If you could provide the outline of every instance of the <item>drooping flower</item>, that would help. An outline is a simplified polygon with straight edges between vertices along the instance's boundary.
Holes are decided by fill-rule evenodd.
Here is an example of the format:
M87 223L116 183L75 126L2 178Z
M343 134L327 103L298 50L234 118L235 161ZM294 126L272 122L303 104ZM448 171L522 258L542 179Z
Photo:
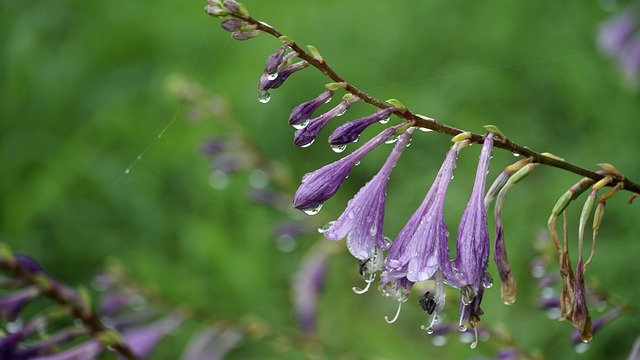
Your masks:
M492 134L488 134L485 138L481 153L471 197L464 212L459 225L456 246L456 252L455 267L457 271L456 282L461 286L470 285L474 293L478 293L483 284L488 264L490 249L490 243L484 198L486 180L493 144Z
M424 281L431 278L439 267L442 270L445 281L454 278L449 258L449 247L447 239L449 232L444 221L444 201L447 189L451 180L460 146L457 142L447 154L432 186L422 203L399 233L391 246L385 262L385 271L388 276L396 279L405 277L412 282Z
M264 72L269 80L274 80L278 75L278 71L281 65L283 64L284 54L288 47L288 45L282 45L278 50L267 59L265 66Z
M359 98L352 96L345 98L336 106L327 112L315 118L310 120L306 126L297 130L294 135L294 145L301 147L306 147L311 145L315 140L319 133L329 121L344 114L349 109L351 104L359 100Z
M11 321L15 321L20 312L24 306L36 298L41 292L35 287L29 287L17 291L10 295L0 298L0 319Z
M307 174L303 176L301 184L294 196L293 207L304 211L309 214L316 213L318 209L323 203L334 195L347 177L349 172L365 155L378 146L388 140L401 125L397 125L386 129L370 140L361 147L352 153L344 157L313 172Z
M154 323L142 325L137 327L128 329L122 332L125 342L136 356L142 358L148 357L149 355L159 342L163 338L172 331L177 328L184 319L183 315L176 313L170 313L164 317L154 322Z
M297 128L301 128L305 126L311 117L314 112L322 105L330 101L332 97L334 92L331 90L326 90L317 97L316 98L303 103L295 107L292 111L289 118L289 124Z
M323 287L327 269L329 257L329 252L326 246L316 246L310 250L303 261L300 268L296 273L293 280L293 300L300 330L307 336L311 336L315 334L316 330L317 308L318 299Z
M384 122L388 120L390 115L398 108L392 107L382 109L369 116L354 120L344 124L336 129L329 137L329 143L332 145L345 145L349 143L357 141L361 133L369 126L377 122Z
M270 75L263 74L260 78L259 82L258 97L261 102L265 103L269 101L270 97L269 90L279 88L285 81L289 77L294 73L301 70L305 68L310 64L304 60L292 64L285 67L279 72L277 77L270 79ZM290 55L297 53L290 53L286 55Z
M400 136L390 155L378 173L358 191L354 198L349 201L347 207L337 220L331 223L322 231L325 237L331 240L340 240L347 236L347 247L352 255L360 260L367 260L371 258L376 248L386 250L389 245L385 241L382 229L385 209L387 183L391 173L402 153L410 141L413 129L411 128Z
M195 334L190 341L180 359L183 360L220 360L224 358L226 354L234 348L243 337L242 333L236 329L226 326L213 325Z

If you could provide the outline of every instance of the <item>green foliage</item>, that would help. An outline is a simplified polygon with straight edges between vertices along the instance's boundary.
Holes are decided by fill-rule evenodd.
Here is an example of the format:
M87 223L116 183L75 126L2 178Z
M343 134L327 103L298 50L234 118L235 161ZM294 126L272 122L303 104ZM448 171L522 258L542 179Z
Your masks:
M210 164L198 153L202 140L213 134L229 136L220 120L235 122L263 154L291 170L289 197L302 175L338 158L320 139L310 148L295 150L287 118L292 107L319 94L328 81L311 68L292 76L282 88L273 91L270 104L260 104L256 97L257 83L265 60L281 43L265 35L246 42L232 41L202 9L204 2L126 2L58 0L38 2L0 1L0 240L36 258L57 277L71 284L86 283L110 256L120 259L136 278L175 304L188 304L205 322L220 319L238 322L253 314L284 334L295 334L296 322L290 299L290 280L317 234L307 233L293 252L284 254L276 249L274 230L289 215L253 204L248 198L248 174L240 173L223 191L209 187ZM396 98L412 110L469 131L482 132L482 125L495 124L511 139L540 151L549 151L580 165L595 168L595 162L611 162L632 179L638 180L638 95L625 89L613 65L599 54L594 41L598 23L608 15L594 3L568 2L527 3L510 1L457 3L443 0L418 2L312 1L246 1L252 15L273 25L301 44L313 44L333 68L355 85L381 99ZM426 320L412 297L395 325L386 325L382 317L395 311L395 304L374 291L358 297L349 290L360 283L355 262L344 252L334 255L319 309L319 338L328 358L424 358L425 354L461 358L496 354L498 344L489 341L472 351L454 339L444 348L436 348L418 326ZM569 343L570 324L558 324L535 309L539 295L528 269L535 241L558 197L579 178L541 166L532 175L511 190L505 204L506 241L519 289L518 300L511 308L501 304L498 287L486 291L483 322L507 327L516 344L550 358L578 358ZM639 290L629 275L640 271L633 256L640 252L637 204L629 206L620 195L609 202L601 231L597 255L586 277L626 300L637 299ZM392 239L422 199L449 145L446 136L417 133L411 148L400 161L389 185L387 232ZM232 118L189 121L186 108L166 92L167 79L178 72L228 101ZM640 328L635 320L619 319L596 336L590 350L579 358L625 357ZM447 219L453 235L469 195L479 146L463 151L446 203ZM383 149L368 156L318 216L318 225L335 218L358 188L376 172L387 152ZM303 359L303 348L270 337L260 340L250 338L228 358ZM490 177L514 161L513 156L495 150ZM189 335L183 332L159 350L170 358ZM367 115L373 109L357 103L345 117ZM576 230L579 206L570 209L570 225Z

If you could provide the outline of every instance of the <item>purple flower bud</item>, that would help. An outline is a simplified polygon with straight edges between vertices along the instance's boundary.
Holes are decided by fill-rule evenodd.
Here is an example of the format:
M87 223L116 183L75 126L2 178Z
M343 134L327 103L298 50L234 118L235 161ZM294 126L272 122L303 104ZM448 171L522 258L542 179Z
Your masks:
M22 289L8 296L0 298L0 318L5 319L9 321L15 321L20 312L24 306L36 298L40 293L38 289L34 287Z
M221 7L219 3L210 0L206 6L205 7L205 12L206 12L210 15L216 17L222 17L228 15L228 11Z
M270 89L274 89L280 87L284 83L286 79L294 73L307 67L308 63L305 61L299 61L284 68L280 71L278 76L274 79L270 80L267 75L263 74L260 79L259 86L259 91L266 91Z
M300 268L295 274L293 283L294 297L293 301L301 330L306 336L313 335L316 331L316 321L317 303L319 295L322 290L327 270L329 255L325 247L316 246L310 252L303 261Z
M294 126L303 124L307 122L311 117L314 112L322 105L330 101L332 96L334 92L330 90L326 90L316 98L301 104L297 106L293 109L289 118L289 124Z
M222 21L220 25L221 25L222 29L223 29L229 32L235 32L241 30L239 29L247 23L244 23L244 22L234 18L230 18Z
M257 30L248 30L246 31L240 30L232 32L232 38L236 40L247 40L257 36L261 34L263 32L260 30L255 29Z
M493 146L492 134L487 134L482 149L472 193L459 225L456 247L457 256L454 262L457 270L457 281L460 286L470 285L477 294L482 286L488 264L490 245L484 197L486 179Z
M25 255L18 254L15 256L16 266L27 272L31 274L36 274L44 272L42 266L33 259Z
M394 126L386 129L352 153L344 157L313 172L307 174L303 176L301 185L294 196L293 206L310 214L317 212L317 208L334 195L347 177L350 170L354 166L369 152L387 140L400 126Z
M387 183L391 173L402 153L409 143L414 128L410 128L400 136L389 157L378 173L366 184L359 191L349 202L345 210L336 221L331 223L324 233L324 236L331 240L339 240L348 235L347 246L352 255L361 260L370 259L374 254L375 248L387 249L388 245L384 240L384 235L382 231L387 191Z
M224 8L227 9L230 13L235 14L239 14L240 12L240 5L237 1L233 0L225 0L223 3Z
M285 52L289 45L283 45L273 54L267 59L264 72L270 80L274 80L278 76L277 72L279 67L283 64L283 57Z
M242 334L237 330L230 328L223 328L215 325L201 331L194 335L185 349L185 353L181 356L181 360L222 360L228 352L233 349L242 338Z
M329 121L345 113L349 109L351 104L359 100L357 97L352 97L342 101L336 106L327 112L309 121L308 125L297 130L294 135L294 145L301 147L306 147L311 145L315 140L319 133Z
M390 108L382 109L369 116L348 122L337 128L329 137L329 143L332 145L345 145L357 141L361 133L369 126L377 122L383 122L387 120L392 112L396 110L395 106Z
M178 327L183 320L183 316L176 313L172 313L158 320L151 324L125 330L122 334L126 343L134 354L138 357L143 358L148 357L158 343L169 333Z

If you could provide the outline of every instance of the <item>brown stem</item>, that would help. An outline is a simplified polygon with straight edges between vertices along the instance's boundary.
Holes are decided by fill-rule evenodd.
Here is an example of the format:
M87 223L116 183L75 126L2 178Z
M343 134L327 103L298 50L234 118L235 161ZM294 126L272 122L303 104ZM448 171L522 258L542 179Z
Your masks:
M534 162L564 170L597 181L605 177L595 172L560 159L543 155L526 147L513 142L506 138L495 138L494 146L523 156L532 158ZM335 82L345 83L345 90L358 97L363 101L381 109L391 107L389 103L384 102L359 89L346 81L321 59L317 59L295 42L291 41L286 44L297 53L298 57L306 61ZM415 126L429 129L437 132L454 136L464 131L444 124L434 119L430 119L420 116L405 108L394 111L395 116L415 122ZM273 27L248 16L237 14L229 14L252 25L258 29L279 39L283 34ZM625 190L640 194L640 184L633 182L622 176L618 176L607 186L614 186L618 183L622 183ZM471 133L470 141L480 144L484 141L482 134Z

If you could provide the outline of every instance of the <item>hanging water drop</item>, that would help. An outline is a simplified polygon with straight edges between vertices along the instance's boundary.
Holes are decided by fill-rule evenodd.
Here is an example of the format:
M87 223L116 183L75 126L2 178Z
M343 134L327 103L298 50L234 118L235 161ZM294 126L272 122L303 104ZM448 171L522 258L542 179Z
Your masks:
M395 135L390 136L385 142L385 144L392 144L396 142L397 142L398 138L398 136L394 134Z
M518 153L512 153L514 157L518 157L521 155Z
M271 81L275 80L278 76L278 72L273 72L275 73L267 74L266 75L267 79Z
M300 147L305 148L309 147L310 146L314 143L315 139L312 140L308 143L301 145L300 146Z
M307 209L306 209L301 210L306 214L312 216L312 215L316 215L321 209L323 205L324 204L321 204L316 207Z
M493 285L493 280L491 276L488 272L485 272L484 276L482 280L482 286L487 289L492 287Z
M293 127L298 130L303 129L309 124L309 120L308 119L303 122L298 124L292 124Z
M335 223L335 221L330 221L321 228L318 229L318 232L322 234L326 233Z
M336 117L339 117L345 114L347 110L346 106L345 108L344 106L337 115L336 113Z
M358 166L359 165L361 161L357 161L354 165L354 166Z
M389 122L390 118L391 117L387 117L378 121L381 124L387 124Z
M330 145L331 149L336 153L341 153L346 149L347 145L345 144L341 145Z
M267 103L269 102L271 97L269 91L265 90L260 90L258 93L258 100L262 103Z
M421 127L417 127L418 130L424 132L431 132L434 130L427 128Z

